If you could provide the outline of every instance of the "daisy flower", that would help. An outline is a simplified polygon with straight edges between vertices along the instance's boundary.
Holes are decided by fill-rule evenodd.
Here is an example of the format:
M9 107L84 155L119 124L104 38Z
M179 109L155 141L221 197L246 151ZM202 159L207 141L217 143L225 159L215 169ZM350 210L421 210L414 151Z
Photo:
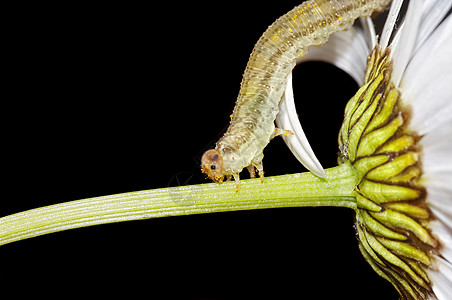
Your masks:
M347 207L355 210L356 220L355 225L359 248L365 259L378 274L392 283L403 299L448 299L452 293L452 189L450 184L452 176L452 140L450 136L452 129L452 58L452 33L451 0L431 0L405 2L394 0L379 38L376 34L370 17L363 19L347 31L334 33L325 45L311 49L303 60L322 60L335 65L350 74L361 86L345 108L343 125L339 133L339 166L324 170L311 149L297 117L290 74L277 121L278 126L295 134L282 137L296 157L312 172L266 177L264 184L258 179L244 180L237 194L234 182L216 183L171 187L84 199L30 210L0 218L0 245L55 232L89 226L118 222L172 216L231 211L288 207L321 206Z
M450 12L452 1L410 1L405 14L401 13L404 1L393 1L380 38L376 36L369 18L362 19L360 26L355 26L349 31L335 33L324 47L313 49L304 60L322 60L333 64L347 72L362 86L346 106L344 120L339 136L340 162L352 164L358 173L359 181L355 188L357 200L356 227L361 253L378 274L392 283L403 299L449 299L452 294L452 139L452 71L452 19ZM279 126L293 131L296 135L284 137L287 144L297 158L309 169L318 175L320 165L313 154L297 120L290 78L277 122Z

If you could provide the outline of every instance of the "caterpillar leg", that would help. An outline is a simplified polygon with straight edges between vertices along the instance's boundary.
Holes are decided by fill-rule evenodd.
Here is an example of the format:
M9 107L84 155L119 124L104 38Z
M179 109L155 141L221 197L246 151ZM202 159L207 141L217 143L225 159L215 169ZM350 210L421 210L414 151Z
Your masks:
M238 172L237 174L233 174L233 176L235 180L236 183L235 192L238 192L240 188L240 178Z
M289 135L293 135L293 132L292 131L279 128L275 128L273 133L270 138L271 139L272 139L277 136L281 135L285 135L285 136Z
M247 167L247 171L248 170L250 174L250 178L255 178L255 167L252 165L251 165Z
M262 183L263 183L264 179L264 174L263 165L262 161L259 163L254 165L258 171L258 173Z

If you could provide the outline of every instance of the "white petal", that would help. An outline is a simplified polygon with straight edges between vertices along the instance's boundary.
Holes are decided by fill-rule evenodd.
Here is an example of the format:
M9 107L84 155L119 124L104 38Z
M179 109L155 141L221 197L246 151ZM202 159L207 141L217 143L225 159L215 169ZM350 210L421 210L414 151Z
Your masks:
M447 199L443 198L442 200L436 195L434 195L438 197L438 201L434 201L434 203L429 202L429 206L434 214L438 221L442 223L445 228L449 230L449 235L451 234L452 230L452 221L450 208L448 211L442 209L445 208L439 204L442 204L440 203ZM434 232L435 235L438 236L438 232ZM450 249L450 244L449 247Z
M411 106L412 110L411 127L420 134L425 134L447 123L452 117L452 90L451 86L452 78L452 61L450 58L452 51L452 18L450 17L443 22L438 27L423 44L423 45L414 55L404 73L400 86L403 100Z
M451 174L452 170L452 140L451 136L452 132L452 122L450 121L432 131L425 133L420 142L422 149L422 159L424 172L428 175L427 180L432 181L441 181L445 180L445 185L451 186L452 178Z
M390 10L383 29L382 34L380 41L380 44L384 50L389 44L389 41L394 31L395 26L397 19L398 19L400 10L403 3L403 0L394 0L392 2Z
M358 84L362 84L364 78L367 60L367 55L376 43L375 33L372 22L369 18L361 18L362 28L354 26L348 30L335 33L329 39L322 47L311 47L307 56L297 62L316 61L323 61L334 65L349 74ZM325 171L316 157L312 150L300 124L296 110L295 105L292 87L292 73L287 78L287 84L285 93L280 104L280 110L276 120L278 127L292 131L294 135L283 136L284 141L297 159L309 170L319 177L326 177Z
M452 1L448 0L425 0L423 7L423 11L421 19L421 22L415 48L415 51L419 49L425 41L431 34L441 22L447 14L452 6Z
M438 300L449 300L452 294L452 265L448 262L444 260L440 257L436 257L436 261L438 265L438 271L429 271L429 275L432 280L433 284L433 290Z
M363 34L367 40L368 42L369 50L374 48L376 46L377 42L377 37L372 19L369 17L361 17L360 20L361 24L363 27Z
M297 116L294 100L292 86L292 74L290 73L287 79L287 84L285 93L280 104L280 110L276 120L278 127L284 129L292 131L293 135L282 136L285 142L296 158L309 170L319 177L325 178L326 174L323 168L314 153L305 135Z
M436 237L441 240L442 245L442 249L441 254L444 259L450 263L452 262L452 229L441 221L440 220L436 220L431 223L431 228L435 234Z
M451 299L452 291L452 71L452 16L443 21L452 6L452 0L440 0L410 1L405 18L394 37L394 32L402 0L395 0L392 5L381 39L381 43L383 47L387 46L393 35L392 46L393 69L392 80L400 88L403 102L411 107L410 129L423 136L420 142L422 151L423 181L427 190L427 203L435 219L429 225L433 233L439 240L442 246L440 254L436 256L433 268L428 270L435 296L431 299L447 300Z
M410 60L417 39L422 13L423 3L420 1L411 1L407 11L406 18L397 34L396 41L393 45L392 57L393 59L393 68L392 81L398 86L407 65Z
M427 191L427 203L436 219L429 226L432 230L433 234L440 240L443 246L441 250L441 254L447 261L452 262L452 162L452 139L450 138L452 130L452 121L447 124L439 127L425 135L420 142L422 148L423 178Z
M349 74L358 84L362 84L364 78L367 60L367 55L374 46L376 42L375 33L372 22L369 18L361 18L362 28L354 26L348 30L335 33L329 39L322 47L310 47L308 54L304 58L299 60L298 63L309 61L323 61L334 65ZM290 74L287 80L287 84L285 93L280 103L280 110L276 119L277 127L292 131L294 135L283 136L284 141L295 156L305 167L319 177L326 177L325 171L316 157L312 150L300 124L296 111L292 87L292 75Z
M345 31L339 31L330 36L329 41L320 47L310 47L307 55L297 62L300 63L310 61L321 61L329 63L341 69L347 73L360 85L363 83L367 60L367 56L373 46L374 41L371 37L373 27L368 24L361 29L354 26Z
M440 300L450 299L452 292L452 122L452 67L452 17L442 20L452 5L452 0L440 1L426 0L425 2L411 1L406 20L397 34L393 42L394 52L394 67L396 75L400 77L400 88L403 101L411 107L410 129L423 136L420 142L422 151L423 181L427 190L427 203L432 212L435 219L429 225L434 235L438 238L442 245L440 255L435 257L435 264L432 269L428 270L436 297Z

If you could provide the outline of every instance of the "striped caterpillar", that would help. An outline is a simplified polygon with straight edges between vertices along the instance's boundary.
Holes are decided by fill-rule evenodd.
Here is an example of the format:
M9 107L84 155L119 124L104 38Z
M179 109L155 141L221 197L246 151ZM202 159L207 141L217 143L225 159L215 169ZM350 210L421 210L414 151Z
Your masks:
M221 183L226 175L228 181L234 176L237 191L240 185L240 179L239 174L246 166L249 171L251 178L255 178L255 167L262 181L264 176L262 161L263 157L263 150L272 138L281 134L291 134L291 132L275 127L274 122L279 111L278 107L284 92L288 76L296 64L296 60L306 55L309 47L313 45L319 46L325 43L331 34L350 27L356 18L369 15L374 11L384 9L391 0L319 0L308 1L296 7L278 19L265 31L256 44L252 52L244 73L239 94L231 119L230 125L223 137L216 144L215 149L207 150L203 155L201 161L201 171L214 181Z

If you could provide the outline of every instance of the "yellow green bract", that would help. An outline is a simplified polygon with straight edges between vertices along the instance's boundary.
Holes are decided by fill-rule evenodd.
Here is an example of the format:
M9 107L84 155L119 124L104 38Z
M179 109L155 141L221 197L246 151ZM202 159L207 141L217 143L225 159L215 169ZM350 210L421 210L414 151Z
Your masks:
M391 282L399 292L402 299L424 299L431 294L431 283L425 270L430 267L430 256L438 246L438 242L424 226L431 219L431 215L425 203L426 191L419 181L422 171L419 157L420 149L416 142L420 139L414 132L409 132L406 126L409 120L409 113L401 104L399 92L391 82L392 65L389 57L390 49L383 51L377 46L369 56L365 80L364 84L346 106L344 120L339 136L339 144L341 152L340 163L349 162L355 167L359 182L355 189L357 202L356 217L356 226L358 233L360 250L368 262L378 274Z

